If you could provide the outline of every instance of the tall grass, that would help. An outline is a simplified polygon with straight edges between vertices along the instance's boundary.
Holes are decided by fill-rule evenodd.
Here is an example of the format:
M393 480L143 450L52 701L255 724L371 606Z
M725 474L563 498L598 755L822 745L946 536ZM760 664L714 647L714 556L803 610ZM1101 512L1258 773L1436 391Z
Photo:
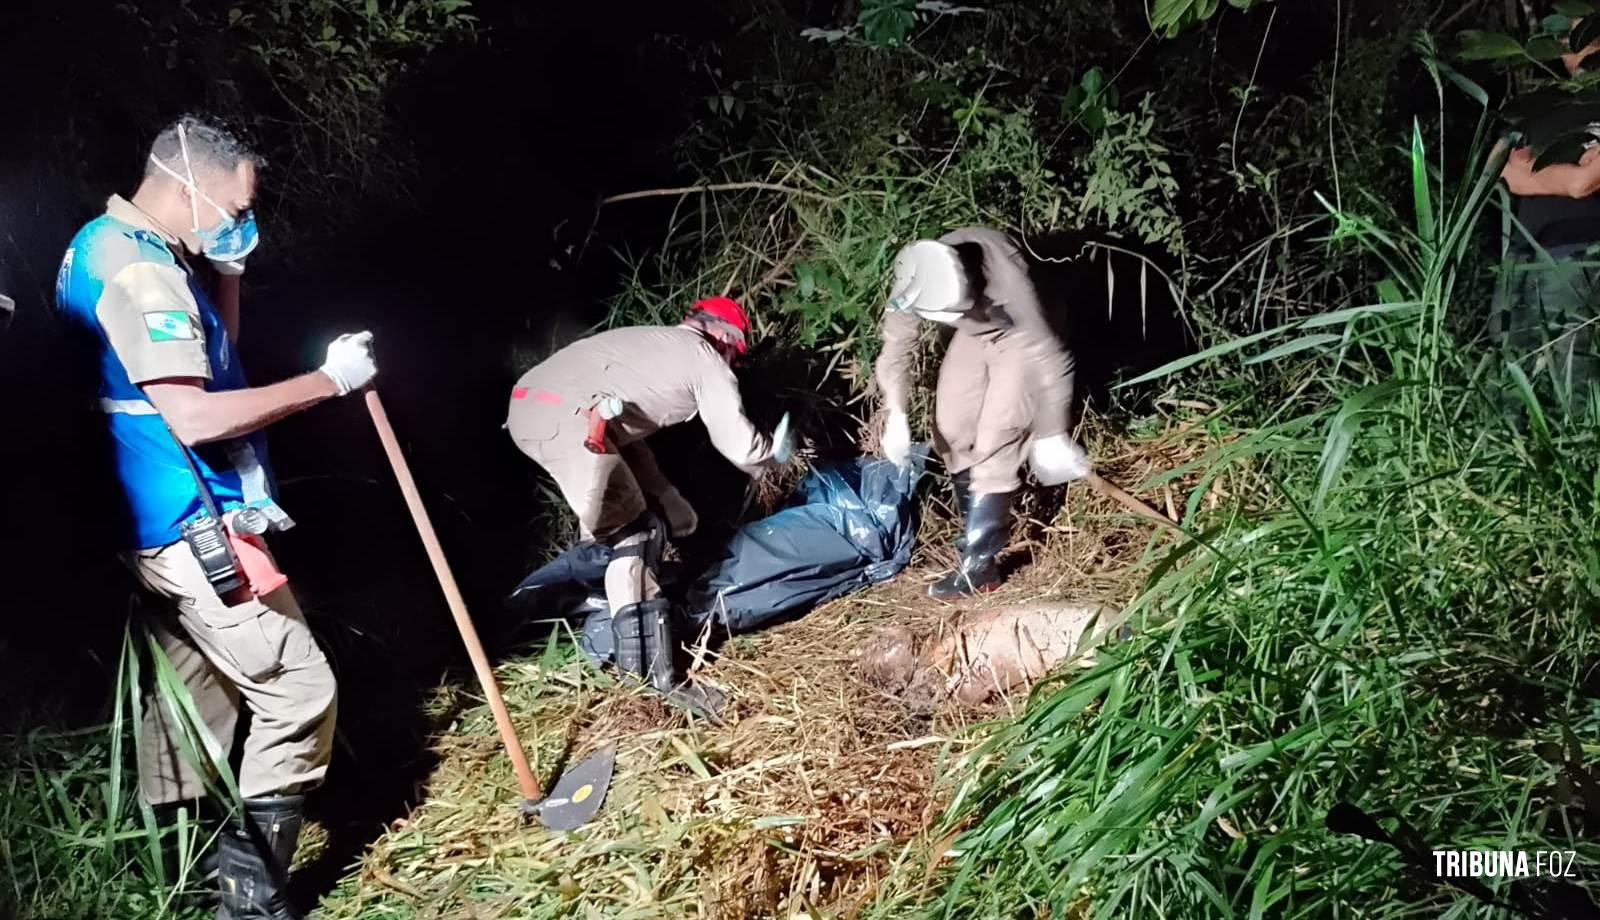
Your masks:
M106 724L73 731L38 731L7 740L0 764L0 850L0 918L179 918L204 916L195 899L201 851L213 844L217 827L198 823L190 806L168 809L161 818L139 793L135 771L139 731L146 704L163 706L180 730L183 757L203 766L214 801L238 801L237 787L224 754L202 729L193 700L160 648L135 617L130 617L117 669L110 718Z
M1407 157L1413 196L1401 206L1347 195L1328 244L1361 247L1388 269L1373 301L1226 343L1149 375L1153 379L1254 351L1233 377L1265 372L1259 394L1209 423L1224 445L1196 465L1205 472L1189 499L1186 524L1206 541L1167 543L1134 610L1144 627L1133 641L1105 649L1095 664L1038 689L1023 719L999 729L975 755L946 818L955 837L934 912L944 916L1331 917L1471 916L1539 913L1536 900L1560 895L1557 882L1489 880L1478 894L1445 885L1383 840L1385 834L1424 858L1430 848L1577 850L1583 886L1595 886L1600 847L1590 837L1596 785L1584 765L1600 724L1594 666L1599 659L1600 484L1593 431L1557 427L1519 369L1457 334L1480 309L1476 236L1500 168L1481 123L1469 171L1448 183L1442 157L1414 130ZM1530 420L1521 428L1496 399L1504 388L1516 393ZM1220 476L1230 479L1230 497L1205 513L1200 503Z

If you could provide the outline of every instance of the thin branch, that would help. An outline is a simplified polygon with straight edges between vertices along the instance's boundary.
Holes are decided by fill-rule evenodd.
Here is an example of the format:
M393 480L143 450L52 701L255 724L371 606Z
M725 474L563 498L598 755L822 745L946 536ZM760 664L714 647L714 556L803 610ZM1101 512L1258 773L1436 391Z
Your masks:
M785 273L790 269L793 260L800 251L806 241L806 236L802 233L788 251L756 284L743 294L744 299L748 302L770 285L774 283Z
M1337 148L1334 131L1334 119L1338 77L1343 35L1342 0L1335 0L1335 25L1333 67L1329 85L1328 114L1328 137L1336 206L1342 210L1342 191L1339 173Z
M1237 141L1244 114L1254 90L1261 63L1279 7L1274 5L1268 20L1250 79L1243 96L1233 132L1230 148L1230 156L1233 173L1238 174L1237 151Z
M837 199L817 193L772 183L755 181L739 182L646 190L619 194L602 199L601 205L645 198L740 190L765 190L778 192L830 202L836 201Z

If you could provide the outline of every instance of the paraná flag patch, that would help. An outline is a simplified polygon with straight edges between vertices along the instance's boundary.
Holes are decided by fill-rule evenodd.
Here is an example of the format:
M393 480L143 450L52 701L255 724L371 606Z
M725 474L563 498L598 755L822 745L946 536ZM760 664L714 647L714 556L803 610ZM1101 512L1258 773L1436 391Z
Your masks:
M143 314L144 320L150 340L154 342L188 340L197 339L197 333L193 319L187 311L174 310L172 311L150 311Z

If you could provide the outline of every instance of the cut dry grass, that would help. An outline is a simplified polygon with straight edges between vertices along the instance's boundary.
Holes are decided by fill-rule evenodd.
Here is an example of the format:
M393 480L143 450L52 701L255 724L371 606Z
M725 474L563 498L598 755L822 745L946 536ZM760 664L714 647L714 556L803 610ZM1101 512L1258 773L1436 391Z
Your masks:
M626 691L576 658L564 638L540 655L506 662L499 670L504 691L539 775L549 782L568 751L572 762L604 743L618 742L618 773L602 812L592 824L565 836L521 824L515 810L515 782L486 707L472 704L436 741L441 764L431 781L425 804L383 833L359 868L323 904L319 916L334 918L433 917L527 918L553 916L658 917L691 915L730 920L761 917L856 916L868 906L904 854L927 850L925 835L946 805L943 778L978 737L984 721L1021 712L1022 698L1003 699L983 710L921 712L865 683L857 674L860 649L872 632L890 624L928 630L970 608L1070 596L1124 604L1138 585L1152 530L1098 496L1074 488L1061 515L1045 515L1042 503L1061 496L1037 495L1028 513L1053 523L1019 529L1011 557L1031 560L998 593L958 606L929 601L923 590L945 561L949 521L932 515L924 521L925 554L895 581L831 604L776 628L734 638L703 658L697 674L728 692L730 717L722 727L692 721L648 695ZM1131 485L1204 449L1203 439L1168 428L1115 456L1106 472ZM446 688L438 703L446 708L463 688Z

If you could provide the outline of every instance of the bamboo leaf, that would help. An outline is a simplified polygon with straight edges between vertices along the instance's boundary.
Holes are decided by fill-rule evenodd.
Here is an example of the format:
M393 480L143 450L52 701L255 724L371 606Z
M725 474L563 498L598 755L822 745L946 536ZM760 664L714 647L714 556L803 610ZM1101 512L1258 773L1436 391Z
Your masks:
M1342 341L1343 336L1331 333L1320 333L1294 339L1245 360L1244 365L1252 365L1275 360L1288 355Z
M1381 384L1362 388L1345 400L1331 421L1321 457L1321 473L1318 486L1313 502L1313 507L1320 510L1330 489L1339 476L1354 446L1356 435L1360 432L1360 415L1377 404L1392 397L1402 386L1396 381L1387 381Z
M1118 383L1113 389L1119 389L1165 377L1209 360L1239 351L1293 327L1289 325L1275 328L1221 343L1197 353L1168 363L1128 381Z
M1308 329L1345 324L1362 317L1384 315L1403 315L1419 311L1423 306L1420 301L1400 301L1398 289L1393 289L1396 301L1346 308L1315 315L1300 323L1301 328Z
M1420 122L1414 119L1411 153L1412 181L1415 214L1418 237L1425 247L1433 247L1436 242L1436 232L1435 219L1431 197L1427 164L1420 126Z

